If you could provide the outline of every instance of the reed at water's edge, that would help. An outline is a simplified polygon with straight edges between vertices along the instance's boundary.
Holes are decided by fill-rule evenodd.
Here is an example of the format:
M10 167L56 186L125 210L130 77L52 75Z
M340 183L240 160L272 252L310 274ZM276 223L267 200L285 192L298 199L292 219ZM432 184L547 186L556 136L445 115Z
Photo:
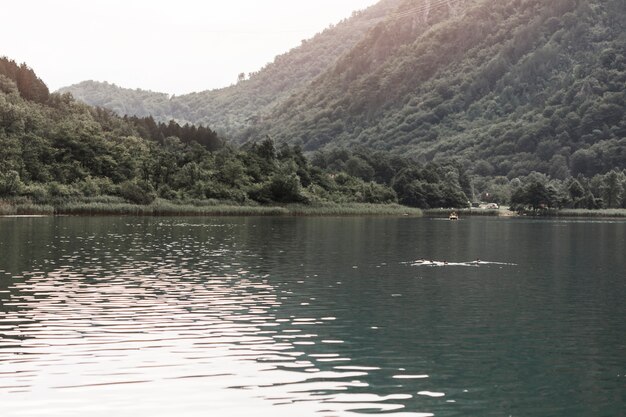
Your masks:
M102 215L141 216L376 216L447 217L454 210L461 218L472 216L516 216L516 213L501 209L450 209L440 208L423 210L395 204L342 203L290 204L269 206L263 205L239 205L233 202L205 201L174 202L162 199L158 199L147 205L132 204L115 197L97 197L71 200L54 200L40 204L24 199L0 200L0 216L23 215L71 215L94 216ZM538 217L597 217L626 218L626 209L561 209L559 210L545 210L534 213Z
M465 216L497 216L501 215L502 211L495 209L476 209L464 208L460 209L440 208L433 209L427 209L423 210L425 216L432 217L448 217L451 212L456 212L460 217Z
M562 209L560 210L549 211L547 214L549 216L566 217L626 217L626 209Z
M230 203L201 204L187 203L176 203L160 199L148 205L140 205L119 201L108 201L100 199L84 199L72 201L58 201L51 204L34 204L29 202L15 201L0 201L0 215L76 215L89 216L108 215L151 216L349 216L358 215L369 216L384 215L417 217L422 215L422 210L395 204L373 204L355 203L337 204L327 203L314 205L292 204L277 206L249 205L238 205Z

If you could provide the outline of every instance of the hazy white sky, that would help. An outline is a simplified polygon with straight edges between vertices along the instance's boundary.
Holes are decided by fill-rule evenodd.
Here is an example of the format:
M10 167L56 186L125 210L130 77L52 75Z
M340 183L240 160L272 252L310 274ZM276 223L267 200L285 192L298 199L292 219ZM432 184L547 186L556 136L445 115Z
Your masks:
M375 4L376 0L134 0L3 0L0 4L0 54L31 66L52 90L88 79L113 82L121 86L179 94L226 86L236 81L238 72L255 72L279 54L289 50L328 26L350 16L353 11Z

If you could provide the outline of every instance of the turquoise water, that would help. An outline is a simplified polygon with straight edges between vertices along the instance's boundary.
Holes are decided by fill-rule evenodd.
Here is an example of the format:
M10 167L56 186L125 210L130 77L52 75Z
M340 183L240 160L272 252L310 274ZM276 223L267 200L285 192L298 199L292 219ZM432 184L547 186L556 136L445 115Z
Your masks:
M3 416L261 416L346 416L364 414L408 416L622 416L626 407L626 221L471 218L453 222L431 219L389 218L57 218L0 218L0 409ZM434 263L414 263L421 258Z

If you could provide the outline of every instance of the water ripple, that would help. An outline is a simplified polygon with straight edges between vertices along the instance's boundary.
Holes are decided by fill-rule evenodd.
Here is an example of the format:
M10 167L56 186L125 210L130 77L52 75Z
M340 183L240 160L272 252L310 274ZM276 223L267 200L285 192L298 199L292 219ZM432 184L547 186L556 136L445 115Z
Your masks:
M402 219L307 219L275 218L253 219L34 218L0 220L0 409L3 416L202 416L352 416L356 414L386 414L417 417L472 415L571 415L616 415L623 409L625 288L623 284L625 228L616 223L568 223L566 228L526 221L467 220L451 229L449 223ZM405 262L420 257L427 259L492 259L502 263L470 261L445 263ZM598 227L609 250L594 243L597 231ZM415 268L411 266L464 266L457 268Z
M97 415L99 410L116 409L116 415L133 415L138 401L153 415L166 415L171 397L185 404L186 415L193 415L197 409L231 410L224 414L235 415L279 405L278 411L272 407L271 415L349 414L359 410L387 412L403 409L411 394L380 395L364 392L370 384L358 380L382 368L375 366L340 366L352 359L332 350L332 346L344 344L344 340L321 336L314 330L337 319L330 316L280 316L281 306L294 294L271 285L266 274L253 272L257 256L239 248L227 237L220 241L202 241L185 235L159 246L146 235L110 233L104 236L90 234L74 237L83 243L72 252L61 253L59 262L41 258L42 266L12 276L8 299L0 312L2 335L0 342L0 393L4 406L4 415L35 415L38 409L50 410L48 415ZM211 225L159 222L158 228L220 227L228 229L228 225ZM72 246L72 239L61 238L57 243L65 247ZM317 300L313 297L302 305L309 306Z

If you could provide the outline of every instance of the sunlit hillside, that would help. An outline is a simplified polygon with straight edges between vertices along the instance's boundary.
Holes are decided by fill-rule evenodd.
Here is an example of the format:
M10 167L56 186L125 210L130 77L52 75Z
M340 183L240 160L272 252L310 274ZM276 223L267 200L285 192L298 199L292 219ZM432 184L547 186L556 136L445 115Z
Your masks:
M275 141L301 145L306 152L324 148L361 146L414 156L422 161L452 159L471 173L482 177L505 176L511 179L537 171L561 180L581 174L591 176L626 166L626 30L626 3L621 0L388 0L356 15L280 57L258 73L232 87L169 99L166 95L125 89L105 84L88 82L65 89L86 102L130 114L151 114L160 119L208 123L233 142L255 141L269 134Z

